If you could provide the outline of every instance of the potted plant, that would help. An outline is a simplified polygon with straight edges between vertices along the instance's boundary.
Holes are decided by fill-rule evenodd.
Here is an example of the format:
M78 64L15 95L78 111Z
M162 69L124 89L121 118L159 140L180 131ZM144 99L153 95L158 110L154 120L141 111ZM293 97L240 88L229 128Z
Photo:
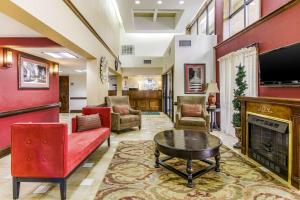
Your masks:
M242 67L241 63L237 68L238 69L237 72L236 76L235 81L237 87L238 88L234 89L234 97L233 102L232 100L234 110L232 123L234 128L235 128L235 134L238 139L238 141L234 146L234 148L240 148L241 146L241 138L242 134L241 121L241 104L238 98L238 97L243 96L245 96L245 91L248 87L245 79L246 75L246 72L243 65Z

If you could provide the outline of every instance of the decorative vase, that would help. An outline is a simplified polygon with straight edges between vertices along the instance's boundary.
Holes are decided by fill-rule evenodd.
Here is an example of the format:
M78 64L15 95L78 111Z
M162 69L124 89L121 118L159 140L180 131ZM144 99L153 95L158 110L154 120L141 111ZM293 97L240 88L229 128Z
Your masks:
M241 142L242 132L242 128L240 127L234 127L235 129L235 135L238 139L238 142L236 144L235 143L233 147L239 149L241 148Z
M214 95L210 95L208 98L209 107L210 106L215 106L216 104L216 97Z

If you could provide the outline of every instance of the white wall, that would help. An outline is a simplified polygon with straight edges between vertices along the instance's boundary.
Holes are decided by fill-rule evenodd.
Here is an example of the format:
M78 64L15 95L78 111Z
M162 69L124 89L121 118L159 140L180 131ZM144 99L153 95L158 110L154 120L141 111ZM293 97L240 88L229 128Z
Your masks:
M216 42L216 36L212 35L208 36L208 35L184 35L180 36L175 36L175 54L174 77L175 82L174 85L174 97L177 102L177 96L188 95L190 94L184 94L184 64L187 63L196 63L194 64L200 63L200 64L204 63L206 66L206 83L208 83L215 79L215 62L214 47L217 43ZM191 47L179 47L179 40L191 40L192 42Z
M115 76L109 76L109 82L108 80L109 84L109 90L117 90L117 77Z
M114 9L113 2L112 0L72 0L73 3L80 11L86 18L96 31L111 48L117 56L119 54L120 40L120 25L116 13Z
M121 45L135 45L135 56L125 55L120 55L120 59L122 63L122 67L127 67L125 68L134 67L163 67L163 59L164 53L170 42L174 36L174 34L166 33L124 33L124 31L121 35ZM142 61L146 59L152 59L152 65L144 65Z
M163 73L166 73L170 68L174 66L175 62L175 36L171 41L166 50L164 54L163 60L164 64L163 65Z
M69 85L70 83L69 90L69 94L70 98L73 97L87 97L86 84L86 75L84 74L82 75L70 75L69 78ZM75 100L70 99L70 110L80 110L87 105L87 100L85 99L73 99Z
M162 68L122 68L122 74L124 78L124 76L128 76L145 75L161 75L162 73Z
M134 56L122 56L120 57L122 64L122 68L137 68L141 67L148 68L162 68L163 66L163 57L155 57L143 56L145 57L138 56L140 57ZM144 64L144 60L151 60L151 64Z
M167 72L173 65L174 67L174 102L178 101L177 100L177 96L183 96L196 95L194 94L184 94L184 64L189 63L202 64L202 63L206 64L206 83L208 83L215 79L215 58L214 47L217 43L216 36L212 35L208 36L209 35L179 35L174 37L166 51L164 55L164 62L163 73ZM179 47L179 40L191 40L191 47ZM174 111L176 114L176 106L174 106ZM200 95L205 95L204 93Z

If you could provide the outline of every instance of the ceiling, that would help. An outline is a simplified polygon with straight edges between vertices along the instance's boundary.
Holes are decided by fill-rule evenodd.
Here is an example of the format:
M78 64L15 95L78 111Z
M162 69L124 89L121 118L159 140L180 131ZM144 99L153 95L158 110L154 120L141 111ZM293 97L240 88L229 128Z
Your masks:
M0 29L0 37L42 37L42 35L31 29L19 22L1 13L0 14L0 24L2 25ZM5 25L5 29L4 27Z
M85 70L86 66L86 60L82 57L78 55L66 48L62 47L50 47L44 48L34 47L34 48L15 46L7 46L16 50L49 60L60 64L60 74L65 75L73 75L78 74L85 73L85 71L79 72L74 70ZM44 37L40 34L19 22L1 13L0 14L0 24L10 25L0 29L0 37ZM75 59L57 59L43 53L44 52L67 52L78 57Z
M162 0L162 4L158 4L156 0L139 0L141 4L135 4L135 0L117 0L118 7L124 28L126 33L181 33L185 32L186 25L189 24L196 15L204 0L184 0L184 4L179 4L180 0Z
M23 48L17 47L16 50L20 51L39 57L58 63L59 63L60 69L59 67L60 73L60 75L79 75L83 73L85 73L86 66L86 62L85 58L82 57L66 48L61 47L51 48ZM44 52L55 52L53 53L62 52L67 52L77 57L78 58L54 58L50 56L43 53Z

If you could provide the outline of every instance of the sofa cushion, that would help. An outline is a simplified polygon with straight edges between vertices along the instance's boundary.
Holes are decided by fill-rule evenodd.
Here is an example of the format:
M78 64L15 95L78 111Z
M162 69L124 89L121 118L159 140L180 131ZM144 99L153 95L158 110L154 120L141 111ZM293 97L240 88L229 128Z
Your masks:
M67 159L68 163L67 170L69 174L74 168L75 168L98 146L108 137L110 133L110 129L108 128L97 128L99 129L88 130L83 133L85 134L79 133L72 133L68 138L68 150Z
M77 132L80 132L88 130L96 129L101 127L101 121L99 115L100 114L92 114L90 115L76 116L77 120Z
M198 117L182 117L180 120L180 124L186 126L206 126L206 122L205 119Z
M113 110L115 113L119 113L121 115L128 115L129 113L129 105L115 105L114 107L113 105Z
M183 117L202 117L203 115L203 109L201 104L182 104L181 109L181 113Z
M120 118L121 124L134 122L139 121L139 116L137 115L122 115L124 116L120 116Z

